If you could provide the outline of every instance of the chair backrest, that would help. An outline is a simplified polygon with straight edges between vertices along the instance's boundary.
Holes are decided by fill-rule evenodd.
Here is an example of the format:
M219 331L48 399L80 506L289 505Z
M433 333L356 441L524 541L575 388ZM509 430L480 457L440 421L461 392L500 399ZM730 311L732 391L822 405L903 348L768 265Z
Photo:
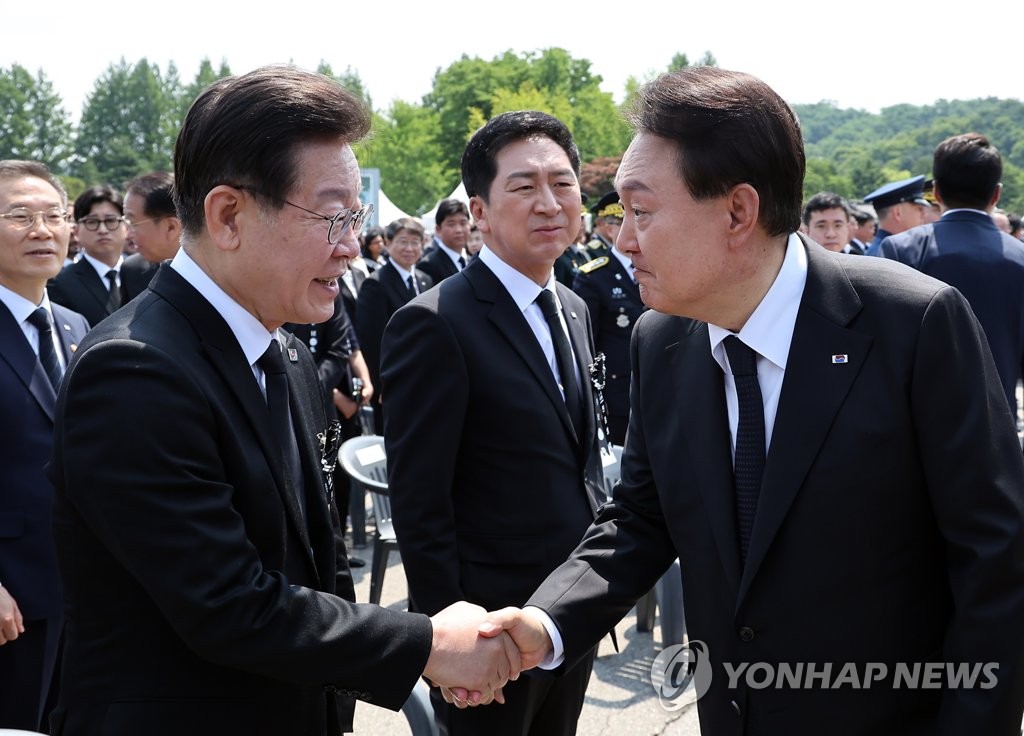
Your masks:
M379 435L361 435L346 440L339 449L339 460L344 471L355 481L363 485L368 490L387 494L387 473L386 456L383 437Z

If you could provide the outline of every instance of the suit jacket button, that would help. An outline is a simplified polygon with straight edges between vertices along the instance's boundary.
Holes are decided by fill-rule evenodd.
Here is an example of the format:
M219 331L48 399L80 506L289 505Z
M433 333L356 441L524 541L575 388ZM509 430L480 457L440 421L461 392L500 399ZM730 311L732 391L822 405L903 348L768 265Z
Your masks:
M730 705L737 716L742 716L742 711L740 705L734 700L730 701Z
M754 630L750 627L744 626L739 629L738 634L740 639L745 642L749 642L753 640L755 636Z

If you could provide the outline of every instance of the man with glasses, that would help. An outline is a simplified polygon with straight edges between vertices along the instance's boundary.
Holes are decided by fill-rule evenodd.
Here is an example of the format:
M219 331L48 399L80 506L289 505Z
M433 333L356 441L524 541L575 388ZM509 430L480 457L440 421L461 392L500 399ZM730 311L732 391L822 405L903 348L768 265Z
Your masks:
M63 604L52 533L53 487L43 471L52 451L53 417L57 386L77 344L89 329L83 317L48 301L45 285L59 271L65 258L70 230L66 194L59 180L38 162L0 160L0 418L0 681L0 729L11 728L35 731L45 724L45 708L58 656Z
M353 603L354 591L330 480L338 449L336 432L328 425L314 361L300 341L279 329L285 322L319 324L333 315L341 276L358 252L357 236L371 208L360 204L361 175L350 145L368 134L371 118L358 97L325 76L278 65L217 81L200 94L185 117L174 152L175 203L182 225L181 250L157 272L146 293L96 328L72 360L57 412L52 476L56 489L54 529L69 618L61 698L51 722L55 733L220 736L224 734L328 735L350 730L354 698L398 710L422 675L444 685L465 679L483 693L517 674L517 655L509 640L480 639L484 610L463 602L432 617Z
M67 266L48 284L49 297L55 302L80 313L94 326L143 291L148 283L147 264L136 259L130 265L123 256L128 233L123 213L123 199L113 187L102 185L88 188L75 200L74 210L77 221L75 229L83 254L78 261Z
M126 264L137 260L148 275L147 284L156 270L155 266L174 257L180 247L181 225L173 200L173 175L167 172L158 171L141 175L132 180L127 186L123 209L129 239L137 247L137 254L127 257Z

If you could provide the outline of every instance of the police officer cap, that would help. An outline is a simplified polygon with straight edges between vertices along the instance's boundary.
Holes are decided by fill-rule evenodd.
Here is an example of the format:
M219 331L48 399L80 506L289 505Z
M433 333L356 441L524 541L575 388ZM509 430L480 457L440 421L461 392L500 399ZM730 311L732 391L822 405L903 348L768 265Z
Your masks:
M876 209L888 207L904 202L912 202L927 206L931 205L924 197L925 176L921 175L890 183L883 186L864 197L864 202L870 204Z
M596 204L590 207L591 212L596 218L609 217L615 217L621 219L624 217L624 211L619 199L618 194L614 189L602 196Z

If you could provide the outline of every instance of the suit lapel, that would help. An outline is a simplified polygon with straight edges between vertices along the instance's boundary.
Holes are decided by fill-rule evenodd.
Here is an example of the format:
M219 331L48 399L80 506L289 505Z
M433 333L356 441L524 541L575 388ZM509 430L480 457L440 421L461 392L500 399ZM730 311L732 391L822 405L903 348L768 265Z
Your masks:
M280 496L293 529L304 541L305 557L312 563L307 536L296 497L291 493L285 476L281 452L273 440L274 434L266 401L253 372L232 332L219 314L207 300L176 272L168 266L163 266L153 280L149 287L182 311L198 334L204 351L250 423Z
M379 278L389 294L392 302L396 309L409 301L408 289L395 267L389 263L381 268Z
M811 246L808 250L808 275L795 326L765 469L740 595L742 599L829 433L829 429L864 364L872 343L871 337L848 329L847 325L861 309L861 302L838 260L830 254ZM836 363L833 356L845 356L843 362Z
M330 535L330 525L322 470L320 466L320 451L316 435L318 428L322 430L324 424L322 406L319 402L320 387L308 380L315 367L311 361L307 365L308 370L303 370L298 358L301 352L297 339L291 336L285 336L285 364L289 388L289 399L296 438L301 458L304 488L295 489L295 493L305 495L306 523L300 523L300 511L295 507L295 516L298 532L306 550L310 552L310 561L317 571L328 571L325 565L332 564L333 545L324 545L324 534ZM314 549L311 540L315 533L318 543ZM296 360L291 360L292 350L296 351ZM320 421L315 420L319 406ZM333 577L333 569L328 577Z
M108 290L91 264L83 258L74 264L75 272L81 282L82 288L95 299L102 309L105 314L109 314L106 310L106 305L110 295Z
M499 280L484 263L472 268L468 267L461 273L471 280L477 299L491 304L489 319L504 336L519 355L540 384L544 392L553 405L570 437L575 437L567 407L548 364L546 356L530 326L514 301Z
M591 444L584 439L594 436L596 429L595 402L590 377L590 366L593 360L586 328L578 312L571 308L569 299L565 295L569 290L559 283L556 288L568 329L570 341L579 372L581 396L586 422L581 437L577 437L586 458Z
M65 360L65 366L69 364L80 342L85 336L85 331L76 329L73 325L66 312L61 306L51 303L51 310L53 314L55 326L62 347Z
M5 305L0 302L0 345L4 346L0 353L0 359L6 362L17 377L22 382L50 420L53 420L56 399L56 395L36 354L33 350L20 326Z
M680 407L677 422L672 424L666 433L669 447L683 449L707 514L730 590L739 589L741 568L736 523L731 446L722 369L711 356L707 325L680 320L681 325L694 324L694 328L682 335L680 341L667 347L676 404ZM648 442L665 442L659 438L648 438Z

